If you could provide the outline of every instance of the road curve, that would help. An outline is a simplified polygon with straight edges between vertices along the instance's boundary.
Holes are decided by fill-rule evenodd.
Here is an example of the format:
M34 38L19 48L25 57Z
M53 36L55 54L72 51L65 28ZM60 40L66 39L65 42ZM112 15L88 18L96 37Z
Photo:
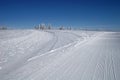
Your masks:
M38 80L119 80L120 78L120 61L120 33L116 32L107 32L102 35L101 35L94 39L89 41L86 43L82 45L80 45L76 47L71 47L67 49L63 52L61 52L61 55L57 56L58 57L54 56L57 54L53 54L53 55L46 58L53 58L53 56L57 57L55 58L54 62L50 62L52 63L46 66L42 69L37 71L36 72L29 75L29 77L26 77L25 80L31 80L29 79Z
M120 33L118 32L106 32L102 33L99 33L101 34L95 37L94 35L91 39L90 39L82 44L79 44L82 42L76 42L78 43L60 49L52 52L50 52L46 55L40 56L36 59L34 60L28 61L25 65L11 73L6 75L2 80L120 80L120 57ZM53 54L48 54L51 53Z

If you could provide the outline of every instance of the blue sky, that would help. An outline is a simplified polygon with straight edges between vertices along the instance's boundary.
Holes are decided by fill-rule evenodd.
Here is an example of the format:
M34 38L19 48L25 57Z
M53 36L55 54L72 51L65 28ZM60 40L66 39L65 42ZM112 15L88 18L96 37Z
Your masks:
M52 25L57 27L61 25L66 26L72 26L78 28L86 28L84 27L93 28L113 28L118 29L120 26L120 1L118 0L0 0L0 25L4 25L9 27L20 28L31 28L35 25L36 25L40 23L52 24Z

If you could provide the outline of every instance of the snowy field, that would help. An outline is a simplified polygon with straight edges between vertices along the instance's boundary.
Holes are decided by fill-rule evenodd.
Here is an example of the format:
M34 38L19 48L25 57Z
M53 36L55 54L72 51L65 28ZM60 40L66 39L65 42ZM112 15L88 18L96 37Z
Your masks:
M0 80L120 80L120 32L115 32L95 31L72 31L60 30L62 31L56 30L43 31L33 30L0 30Z

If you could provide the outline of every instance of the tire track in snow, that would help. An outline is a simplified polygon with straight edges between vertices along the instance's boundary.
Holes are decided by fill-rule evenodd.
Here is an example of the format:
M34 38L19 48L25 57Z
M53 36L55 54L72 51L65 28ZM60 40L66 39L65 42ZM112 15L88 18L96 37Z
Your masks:
M32 56L35 55L36 54L30 53L29 55L25 56L22 57L22 59L18 59L17 61L12 62L5 65L6 67L2 67L4 68L0 71L0 78L2 74L8 74L12 72L13 68L14 70L14 71L20 67L25 64L26 60ZM35 44L30 44L29 47L27 47L25 51L24 52L24 53L28 53L31 48L35 45L39 43L36 42ZM28 41L26 40L24 41L22 42L24 43L26 41ZM9 66L9 67L10 68L5 68L7 67ZM6 75L2 75L4 76ZM38 33L39 33L39 32L38 31ZM32 35L32 37L33 37L33 36ZM29 39L29 38L28 37L28 39ZM20 45L20 44L19 43L19 45ZM5 69L6 69L6 70L5 71ZM3 73L3 71L4 71L4 72ZM1 72L2 72L2 73L1 74ZM33 55L32 55L32 54L33 54ZM8 65L8 66L7 66L7 65Z
M41 63L40 62L43 59L44 62L48 64L43 67L45 68L38 68L41 66L36 66L37 69L36 69L28 75L27 74L22 76L17 77L18 74L22 74L23 71L27 69L24 69L17 73L15 75L9 76L8 80L31 80L29 79L38 80L74 80L78 80L82 79L89 80L99 80L97 79L104 80L116 80L116 75L120 75L115 72L116 67L114 63L114 59L112 54L114 54L115 48L116 45L115 45L117 38L111 42L110 43L111 38L107 38L103 36L102 37L98 36L101 38L93 39L92 43L88 44L86 44L90 42L88 42L81 47L81 45L76 46L78 47L71 46L74 44L72 44L66 47L68 48L61 46L63 47L55 51L53 49L53 53L48 53L49 55L42 56L42 59L41 58L37 60L33 61L36 65ZM111 34L106 34L106 36L109 36ZM102 77L102 79L97 77L97 76ZM28 66L24 68L28 68L31 66ZM118 54L119 54L119 51L115 53ZM32 63L31 61L31 65L35 65ZM83 52L83 56L82 54L79 54ZM118 73L120 72L118 69ZM119 48L117 48L118 51ZM64 52L61 51L65 50L64 51ZM112 49L111 47L112 45ZM120 46L116 46L118 47ZM117 67L119 67L118 65ZM35 68L34 66L33 68ZM81 69L82 67L82 71ZM100 71L100 75L99 73ZM114 51L111 51L112 50ZM52 59L54 60L51 60ZM52 61L49 61L50 60Z
M111 54L111 56L112 66L111 64L113 71L114 80L116 80L116 76L115 71L113 59Z
M58 36L54 33L56 32L45 31L52 34L53 34L54 37L52 41L52 45L50 49L48 51L52 50L57 43L58 41Z
M46 45L42 47L44 48L41 49L35 52L36 53L43 53L41 55L32 57L29 59L27 60L30 61L34 59L39 58L39 56L41 56L45 54L48 54L49 52L49 54L55 51L59 50L63 48L68 47L71 45L77 44L76 43L77 41L76 40L62 46L54 49L54 48L58 41L58 35L56 35L56 32L50 31L44 31L47 32L53 35L54 36L52 40L47 43L47 47L48 46L51 46L48 48L47 49L49 49L43 52L41 52L42 50L43 49L43 51L45 47L46 48ZM76 34L68 32L61 32L64 33L71 34L80 38L80 36ZM52 44L49 44L50 43Z
M56 44L58 40L58 38L55 34L54 32L44 31L53 35L53 39L48 42L44 45L42 45L44 46L33 53L35 53L39 55L34 55L30 57L29 58L27 61L30 61L38 58L43 55L45 55L51 52L53 52L53 49ZM46 45L47 45L47 46L46 47Z
M55 69L55 71L54 72L52 72L51 76L56 73L57 71L60 71L63 66L63 65L66 65L68 63L64 62L62 65L59 66L59 68L57 70ZM47 79L49 79L49 77ZM40 75L37 75L40 76ZM61 66L61 68L60 67ZM66 66L67 67L67 66ZM74 67L75 67L75 66ZM76 67L77 67L77 66ZM66 71L66 70L65 71ZM71 71L71 70L70 70ZM72 73L72 72L71 73ZM37 73L36 73L37 74ZM62 74L63 74L63 73ZM33 77L33 76L32 77ZM43 79L43 78L42 78Z

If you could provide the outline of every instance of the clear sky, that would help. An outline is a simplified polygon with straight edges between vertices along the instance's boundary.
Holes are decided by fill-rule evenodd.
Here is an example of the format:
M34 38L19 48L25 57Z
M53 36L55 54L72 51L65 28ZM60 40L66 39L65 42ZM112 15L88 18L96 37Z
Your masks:
M108 28L116 28L116 29L120 27L120 0L0 0L0 25L3 25L11 27L20 28L31 28L35 25L39 24L40 23L52 24L54 26L61 26L59 25L67 26L80 27L85 28L83 27L96 28L103 28L101 27Z

